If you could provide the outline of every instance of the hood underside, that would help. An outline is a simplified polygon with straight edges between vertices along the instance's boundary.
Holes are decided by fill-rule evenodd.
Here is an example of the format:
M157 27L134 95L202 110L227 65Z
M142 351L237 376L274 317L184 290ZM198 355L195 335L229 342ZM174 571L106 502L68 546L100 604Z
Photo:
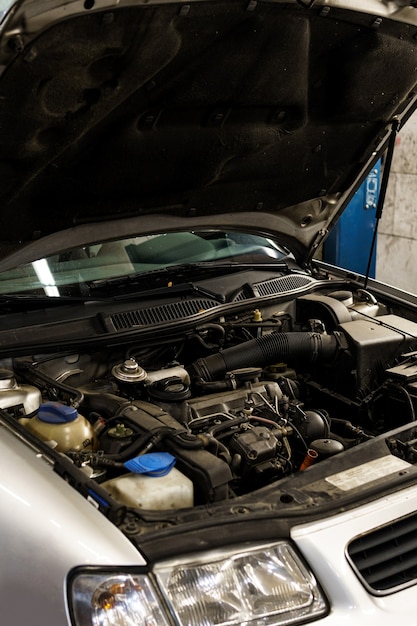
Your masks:
M307 255L318 233L328 228L385 145L394 118L408 117L413 109L417 76L417 12L411 8L396 9L390 18L324 4L247 1L177 3L45 2L25 2L3 22L0 53L3 72L0 78L0 163L1 239L5 242L25 242L81 224L153 214L197 218L227 214L241 212L279 215L283 236L298 240L300 256ZM386 3L366 2L367 7L383 9Z

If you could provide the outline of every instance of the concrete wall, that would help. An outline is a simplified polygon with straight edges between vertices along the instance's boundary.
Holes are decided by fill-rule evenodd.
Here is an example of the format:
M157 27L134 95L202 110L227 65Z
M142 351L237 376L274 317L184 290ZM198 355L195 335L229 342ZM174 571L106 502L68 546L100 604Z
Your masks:
M391 175L388 187L383 215L380 224L378 233L376 263L376 278L384 282L417 294L417 112L410 119L398 135L394 153Z

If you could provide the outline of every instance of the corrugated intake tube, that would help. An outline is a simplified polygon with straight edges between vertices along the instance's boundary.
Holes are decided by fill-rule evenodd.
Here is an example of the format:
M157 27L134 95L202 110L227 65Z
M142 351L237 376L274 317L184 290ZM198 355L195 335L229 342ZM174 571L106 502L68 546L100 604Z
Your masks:
M221 379L228 372L247 367L264 367L279 362L284 362L292 366L300 365L304 366L320 361L329 361L333 359L338 348L339 344L335 336L315 333L297 332L290 333L272 333L223 350L217 353L195 361L188 370L192 378L208 382Z

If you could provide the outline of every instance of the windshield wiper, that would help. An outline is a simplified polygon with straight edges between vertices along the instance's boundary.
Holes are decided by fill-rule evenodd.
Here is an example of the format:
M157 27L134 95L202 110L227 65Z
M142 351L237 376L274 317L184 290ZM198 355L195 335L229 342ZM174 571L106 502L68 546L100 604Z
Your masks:
M127 293L113 296L112 300L117 301L128 299L135 295L139 295L142 297L177 294L193 293L204 296L222 303L226 302L226 297L222 294L220 294L191 282L186 283L181 283L170 286L158 287L140 291L140 292Z
M101 297L95 297L81 295L79 296L49 296L41 294L36 295L32 294L0 294L0 309L2 313L6 312L7 310L20 311L20 310L24 311L28 309L34 310L38 308L61 306L77 303L84 304L85 302L109 300L109 298Z
M33 310L45 307L56 307L71 304L83 304L87 302L106 302L126 300L139 296L144 297L155 297L181 293L182 294L192 293L213 299L220 303L227 302L224 294L218 293L206 287L196 284L195 280L210 278L223 273L236 273L249 270L270 270L284 272L290 271L287 263L280 261L253 263L232 262L222 263L211 261L175 265L132 274L88 281L80 286L81 291L80 295L68 295L50 296L42 294L20 293L0 294L0 310L5 313L8 309L15 311ZM195 281L188 280L191 276ZM142 284L146 289L141 289Z
M258 269L268 269L288 272L288 264L281 262L254 263L229 262L225 263L211 262L199 262L195 263L181 264L112 278L95 280L87 283L90 293L101 292L105 293L109 289L123 287L124 290L130 286L137 287L144 283L146 287L152 280L153 288L141 291L141 295L155 295L159 289L161 294L166 295L166 290L191 291L204 294L224 302L224 296L185 280L190 277L194 279L210 278L226 271L230 273ZM123 299L132 295L124 291L121 295L115 295L114 299Z

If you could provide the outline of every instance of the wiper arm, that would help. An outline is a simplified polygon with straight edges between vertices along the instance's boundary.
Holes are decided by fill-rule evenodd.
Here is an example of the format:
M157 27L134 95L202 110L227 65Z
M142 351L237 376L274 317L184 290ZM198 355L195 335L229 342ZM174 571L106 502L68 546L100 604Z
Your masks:
M136 295L143 297L164 295L168 295L176 293L190 293L199 294L216 300L221 303L226 302L226 297L222 294L220 294L191 282L186 283L181 283L174 285L153 288L134 293L126 293L112 296L112 300L119 301L129 299Z
M193 283L181 280L191 275L194 278L198 277L208 278L225 271L230 272L239 272L247 270L262 269L268 269L282 271L288 271L288 264L283 262L251 263L233 262L221 263L214 261L174 265L164 268L160 268L152 270L105 279L99 279L86 283L93 294L93 292L121 286L125 288L130 285L134 286L138 286L142 283L148 283L153 279L155 287L150 292L155 294L155 289L159 287L172 289L175 283L178 287L186 285L193 285L193 291L205 289L198 286Z
M108 300L110 298L83 296L48 296L44 295L14 294L0 294L0 308L3 313L8 307L14 311L19 310L27 310L28 307L32 309L48 307L61 306L68 304L78 303L82 304L86 302Z
M147 283L152 279L155 285L160 286L168 286L171 282L180 280L186 274L200 274L202 269L206 273L212 271L215 267L217 271L225 269L224 265L220 266L212 263L197 263L193 264L180 264L162 268L155 269L103 279L94 280L87 283L90 291L106 289L112 287L135 285L140 285L142 282ZM229 269L229 263L226 268Z
M240 272L250 269L270 269L284 271L288 271L288 265L282 262L262 263L251 263L233 262L221 263L213 261L175 265L134 274L92 281L88 285L91 293L100 292L104 294L109 290L113 291L112 299L116 301L129 299L135 296L146 297L166 296L176 293L196 293L214 299L220 303L226 303L226 296L184 279L190 276L201 279L210 277L226 272ZM151 280L154 286L139 292L135 290L143 283L147 286ZM115 294L113 290L123 288L123 293Z

